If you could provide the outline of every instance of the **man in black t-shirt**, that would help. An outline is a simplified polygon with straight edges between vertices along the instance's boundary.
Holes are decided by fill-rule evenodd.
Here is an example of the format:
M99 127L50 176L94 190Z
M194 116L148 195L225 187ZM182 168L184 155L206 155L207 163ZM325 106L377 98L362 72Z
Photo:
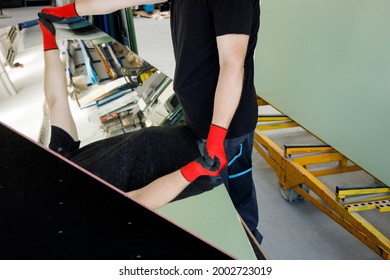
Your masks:
M182 106L187 123L197 136L205 140L206 151L210 157L216 156L221 162L220 174L237 210L260 242L262 238L260 234L256 229L258 222L258 210L255 190L252 178L252 167L251 158L253 142L253 133L257 123L258 110L254 82L254 64L253 59L260 22L260 6L258 0L171 0L171 27L176 66L174 81L174 89ZM223 168L227 162L227 167Z
M204 142L203 162L194 161L181 168L181 173L188 182L193 182L200 176L208 175L218 178L219 174L227 188L236 209L260 243L263 236L257 231L258 219L258 209L255 189L252 177L252 164L251 159L254 131L257 121L257 105L254 84L254 67L253 58L260 22L260 7L259 0L171 0L171 22L172 36L176 65L174 81L174 89L183 109L186 121L191 130ZM54 21L78 15L103 14L129 6L160 2L151 0L113 0L109 1L85 0L78 0L75 5L71 4L61 7L43 9L39 17Z

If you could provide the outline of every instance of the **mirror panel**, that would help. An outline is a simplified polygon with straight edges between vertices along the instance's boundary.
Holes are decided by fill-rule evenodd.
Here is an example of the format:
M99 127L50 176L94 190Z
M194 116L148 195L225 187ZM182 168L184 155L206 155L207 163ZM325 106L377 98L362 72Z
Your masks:
M82 18L75 18L70 21L55 24L57 42L67 79L67 86L72 114L75 120L82 148L97 141L136 132L149 127L168 127L181 123L182 119L181 109L173 90L172 79L123 45ZM44 63L40 30L35 20L17 25L14 41L7 40L3 42L1 53L12 47L15 55L8 58L2 57L2 85L0 104L0 121L14 128L31 139L47 146L50 140L50 121L45 103L43 82L44 76ZM197 236L239 259L256 259L255 255L224 186L220 185L209 191L202 191L164 206L156 211L178 225L187 229ZM7 27L2 30L3 34L9 34L12 27Z

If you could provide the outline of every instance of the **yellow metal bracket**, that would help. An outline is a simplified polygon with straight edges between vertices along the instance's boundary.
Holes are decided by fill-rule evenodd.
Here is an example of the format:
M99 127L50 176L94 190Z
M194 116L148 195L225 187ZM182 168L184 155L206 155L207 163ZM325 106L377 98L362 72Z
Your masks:
M259 124L259 129L263 130L262 131L266 130L279 129L292 127L296 127L299 125L298 124L287 117L282 115L270 115L266 116L260 116L258 117L258 121L259 123L263 122L267 124Z
M380 212L390 212L390 188L382 184L374 184L376 185L348 186L338 186L336 189L336 200L344 205L345 209L349 212L356 211L354 212L361 211L379 209ZM349 201L345 201L348 199Z
M387 197L387 199L383 199L373 201L348 203L345 206L348 212L350 212L355 211L353 212L368 210L379 209L380 212L389 212L390 210L390 197Z

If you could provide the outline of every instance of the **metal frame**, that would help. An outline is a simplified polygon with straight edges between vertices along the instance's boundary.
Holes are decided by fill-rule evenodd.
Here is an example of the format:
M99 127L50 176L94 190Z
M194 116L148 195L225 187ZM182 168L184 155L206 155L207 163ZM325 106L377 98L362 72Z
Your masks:
M359 210L365 210L379 208L381 206L373 207L366 207L354 208L344 201L347 195L359 195L359 191L353 191L347 194L338 191L344 197L339 197L327 186L320 181L316 176L321 176L356 171L362 168L351 162L343 155L328 145L298 146L300 145L286 146L283 149L263 133L262 130L269 129L277 129L299 125L283 116L282 116L279 124L274 122L271 126L260 123L255 132L255 140L254 147L275 171L279 181L283 190L288 190L295 191L300 196L313 204L323 212L365 244L376 253L384 259L390 259L390 240L356 212ZM312 171L309 170L309 165L323 164L331 162L338 162L338 166ZM386 193L390 191L390 188L383 186L378 186L378 188L372 187L373 192L367 194L378 193ZM390 202L388 195L379 197L385 206L383 211L389 211L388 205ZM268 119L264 116L259 118L260 122L275 121L274 115ZM266 102L259 100L259 105L266 105ZM366 202L367 200L355 202L352 205Z

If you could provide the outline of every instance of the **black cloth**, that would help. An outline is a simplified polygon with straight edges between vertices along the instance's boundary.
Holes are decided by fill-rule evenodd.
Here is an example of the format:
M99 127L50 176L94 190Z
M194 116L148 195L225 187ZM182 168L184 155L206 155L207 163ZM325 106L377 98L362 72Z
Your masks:
M178 125L173 127L152 127L146 128L133 132L116 136L95 142L83 147L79 149L79 142L75 142L70 135L59 127L52 126L51 137L49 148L59 153L109 183L126 192L140 188L160 177L177 170L191 161L200 156L199 150L195 136L191 130L185 125ZM186 188L175 200L199 194L206 191L211 190L213 186L209 177L200 177Z
M208 133L212 118L215 92L219 73L219 63L216 37L227 34L246 34L250 36L244 67L244 81L241 99L237 110L229 128L228 138L233 138L241 136L254 130L257 123L258 109L256 99L256 92L253 79L254 73L254 65L253 58L260 22L260 9L259 0L171 0L171 28L176 66L174 78L174 89L182 106L186 122L199 138L207 138Z

